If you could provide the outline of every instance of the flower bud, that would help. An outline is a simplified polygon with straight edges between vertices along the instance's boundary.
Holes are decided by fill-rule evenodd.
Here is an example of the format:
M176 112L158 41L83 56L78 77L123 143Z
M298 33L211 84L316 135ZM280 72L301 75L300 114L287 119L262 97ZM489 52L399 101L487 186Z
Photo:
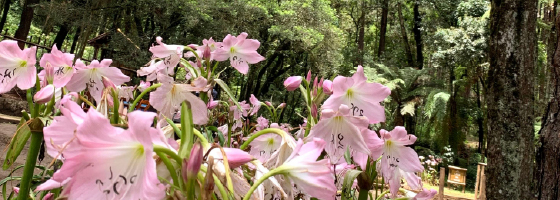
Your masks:
M317 86L318 82L318 77L315 77L313 85L313 96L317 96L318 84Z
M316 117L318 113L318 109L316 104L313 103L311 107L312 116Z
M102 76L102 82L105 88L111 88L116 89L116 86L111 80L104 76Z
M196 178L196 176L202 164L203 156L203 149L200 143L195 143L192 148L190 154L189 160L183 159L183 164L182 177L184 180L188 180L190 178Z
M212 109L216 107L219 103L219 101L209 101L207 105L208 110L209 109Z
M333 93L332 86L332 81L328 80L324 80L323 85L322 83L323 87L323 92L328 95L331 95Z
M204 47L203 55L203 59L206 60L210 60L211 54L210 48L207 44L205 48Z
M41 90L34 95L34 99L35 103L42 104L46 103L50 101L54 94L55 90L54 86L51 84L49 84L41 89Z
M293 91L297 89L300 85L302 80L302 77L300 76L290 76L292 77L288 77L284 82L284 85L288 91Z
M46 66L44 69L45 71L45 75L44 80L46 80L46 84L52 84L54 79L54 67L52 67L52 65L48 62L47 61Z
M311 77L312 79L311 74L311 70L309 70L307 75L306 80L308 83L311 83Z
M242 165L255 159L255 158L248 153L242 150L235 148L223 148L224 151L227 157L228 163L230 168L236 168ZM217 159L223 159L223 155L219 149L213 149L211 155L212 155Z
M268 106L272 107L273 105L271 102L267 101L265 101L265 104Z
M286 105L286 103L281 103L277 108L277 109L280 108L284 108Z

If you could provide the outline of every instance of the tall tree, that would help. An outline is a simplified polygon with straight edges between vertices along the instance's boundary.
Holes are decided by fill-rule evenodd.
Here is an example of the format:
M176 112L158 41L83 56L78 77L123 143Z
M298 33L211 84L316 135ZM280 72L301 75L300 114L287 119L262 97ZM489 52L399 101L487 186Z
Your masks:
M18 28L15 33L14 37L18 39L25 40L26 40L30 29L34 14L34 10L33 5L38 3L40 1L38 0L26 0L23 6L22 12ZM18 42L19 47L22 49L24 48L24 43L22 42Z
M66 24L61 25L60 28L60 29L56 36L54 40L54 42L59 50L60 50L64 41L70 30L69 25L65 23Z
M4 0L3 8L3 12L2 17L0 20L0 31L2 31L4 27L5 23L6 22L10 7L10 5L12 1L10 0Z
M407 62L409 66L410 67L414 67L414 62L412 56L411 49L408 41L408 37L406 31L406 27L404 23L404 18L402 12L402 7L401 3L398 3L397 8L399 20L399 22L401 29L401 35L403 38L403 42L405 50Z
M555 45L555 51L552 60L552 65L550 69L552 74L550 82L553 90L551 101L548 104L542 122L542 128L539 132L541 145L538 149L536 160L537 170L535 174L537 182L535 191L538 191L537 198L540 199L560 199L560 133L560 125L557 120L559 119L560 113L560 44L557 40L548 45ZM560 32L557 30L560 25L560 16L556 16L555 25L551 31L556 33L555 37L560 39Z
M490 21L490 43L489 47L490 67L487 82L488 91L487 96L488 151L487 194L488 199L532 199L530 181L532 179L534 147L533 70L535 66L536 36L537 0L492 0L492 5Z
M421 24L422 22L420 14L419 9L420 0L415 0L414 3L413 11L414 21L413 31L414 37L416 44L416 68L418 69L422 69L423 67L424 58L423 53L423 45L421 28Z
M381 6L382 6L380 32L379 46L378 53L378 57L381 57L384 51L385 51L386 43L386 36L388 20L387 20L389 9L388 11L389 5L388 0L383 0Z

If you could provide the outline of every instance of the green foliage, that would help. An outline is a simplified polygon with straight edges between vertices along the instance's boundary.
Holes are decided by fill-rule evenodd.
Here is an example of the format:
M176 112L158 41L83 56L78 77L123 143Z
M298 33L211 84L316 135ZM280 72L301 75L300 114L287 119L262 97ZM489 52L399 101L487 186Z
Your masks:
M461 17L462 16L480 17L488 10L489 6L489 2L485 0L468 0L460 3L459 4L457 8L457 15Z

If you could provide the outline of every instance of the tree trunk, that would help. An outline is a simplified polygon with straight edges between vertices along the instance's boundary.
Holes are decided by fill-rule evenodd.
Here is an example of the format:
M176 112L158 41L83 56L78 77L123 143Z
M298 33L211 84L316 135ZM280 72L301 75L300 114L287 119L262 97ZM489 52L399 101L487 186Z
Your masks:
M549 103L542 121L542 127L539 132L541 145L538 149L536 160L537 167L536 176L537 183L534 191L538 192L538 199L560 199L560 132L560 125L557 120L560 115L560 46L557 39L555 43L548 43L555 46L555 52L552 59L551 73L553 74L550 81L553 91L553 96ZM555 26L552 31L557 30L560 25L559 15L556 19ZM560 33L556 31L556 38L560 38Z
M61 48L65 39L69 32L70 31L69 28L68 24L64 24L60 26L60 29L56 36L54 40L54 42L59 50L61 50Z
M477 107L478 107L480 113L478 113L476 123L477 121L478 131L478 142L479 140L478 153L482 154L483 150L484 142L484 118L482 102L481 97L481 92L480 85L479 81L477 81L476 88Z
M81 33L81 27L76 27L76 31L75 31L71 47L70 53L74 54L79 37Z
M403 42L405 50L407 61L409 67L414 67L414 62L412 57L411 50L410 46L408 42L408 37L406 32L406 28L404 23L404 19L402 13L401 6L403 6L399 3L398 2L397 8L400 26L401 26L401 34L403 38Z
M7 19L7 16L9 12L11 2L13 1L11 0L4 0L3 8L3 12L2 17L0 20L0 32L3 31L4 26Z
M414 4L413 12L414 14L414 22L413 31L414 37L416 44L416 68L419 69L423 69L424 56L423 55L423 45L421 29L421 19L419 11L419 2L420 1L416 0Z
M388 19L387 21L388 14L388 10L389 6L388 1L390 0L383 0L382 5L382 13L380 29L380 36L378 53L378 57L380 58L385 50L385 40L387 29Z
M363 65L364 48L364 44L365 26L365 16L366 18L364 6L365 2L362 2L362 6L360 18L358 20L359 30L358 34L358 38L357 42L358 50L357 65Z
M534 135L534 113L533 109L534 101L533 82L535 63L536 34L537 0L493 0L490 19L490 32L489 51L490 65L487 82L488 93L486 92L488 136L488 160L486 186L486 192L488 199L529 199L533 197L530 184L533 177Z
M22 12L18 28L15 33L14 37L25 41L27 38L29 32L33 17L34 13L34 8L32 7L31 6L39 2L39 0L26 0L23 6ZM19 48L23 49L25 43L21 42L18 42Z

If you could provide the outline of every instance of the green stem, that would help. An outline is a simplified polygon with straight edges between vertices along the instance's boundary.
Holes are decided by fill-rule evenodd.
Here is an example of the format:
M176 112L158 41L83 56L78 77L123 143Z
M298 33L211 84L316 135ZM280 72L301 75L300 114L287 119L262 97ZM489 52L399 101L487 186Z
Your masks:
M49 114L54 108L55 100L56 95L53 95L53 96L49 102L48 102L46 110L44 114L45 114L45 116Z
M193 143L193 124L192 111L190 103L188 101L184 101L181 105L181 132L182 134L181 138L181 142L179 150L179 155L183 158L188 158L190 150L192 149Z
M226 146L229 147L231 147L231 143L232 129L232 124L235 122L231 122L229 123L228 124L228 134L227 132L228 137L228 141Z
M112 124L118 124L119 122L119 102L118 95L115 89L111 89L111 91L113 98L113 115L111 121Z
M375 200L381 200L381 198L385 195L391 191L389 190L387 190L385 191L379 195L377 199Z
M28 152L25 165L24 164L23 176L20 183L20 192L18 196L18 200L26 200L29 198L29 194L31 187L31 182L36 164L36 162L39 152L42 140L43 140L43 132L32 132L31 141Z
M129 104L129 109L128 113L130 113L134 111L134 109L138 103L142 98L144 95L161 86L162 85L161 83L157 83L147 88L137 97L136 98L132 104Z
M193 134L199 138L201 141L201 145L202 143L203 148L209 148L209 144L208 140L204 137L201 132L195 129L193 129Z
M264 181L270 177L275 175L279 173L281 171L277 168L275 169L274 169L265 174L253 184L249 190L244 197L243 200L249 200L251 196L258 186L264 182Z
M81 95L78 95L80 100L81 100L83 101L93 109L97 109L96 108L93 104L94 103L92 103L85 98Z
M358 200L368 200L368 198L369 190L365 189L360 189L359 193Z
M182 138L182 133L181 129L179 129L176 125L171 119L167 118L165 118L168 123L173 129L177 135L178 135L180 139L182 139L181 136Z
M241 151L242 150L246 149L251 142L258 137L264 134L270 133L274 133L279 135L282 137L286 134L283 130L276 128L268 128L257 132L250 137L249 138L249 139L240 146Z
M178 178L176 169L175 168L167 156L167 155L161 152L156 152L156 153L158 156L166 166L173 180L174 184L178 184L180 183Z
M34 108L33 103L33 96L31 88L30 88L28 89L27 89L26 93L26 97L28 104L29 113L33 113L34 109L32 108Z
M178 163L182 163L182 158L177 155L176 153L165 147L158 145L154 145L153 150L153 151L157 153L161 153L165 154L169 156L173 159Z

